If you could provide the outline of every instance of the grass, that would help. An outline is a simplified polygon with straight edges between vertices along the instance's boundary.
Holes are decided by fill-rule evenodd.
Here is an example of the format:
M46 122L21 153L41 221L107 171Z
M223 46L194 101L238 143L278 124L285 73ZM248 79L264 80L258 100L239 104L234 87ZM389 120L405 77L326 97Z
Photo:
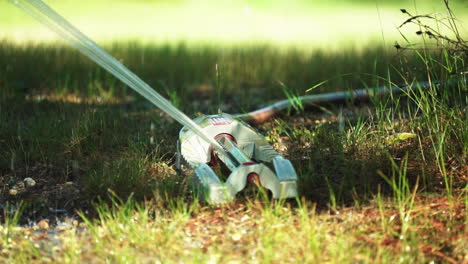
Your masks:
M438 90L416 90L405 99L387 98L373 100L370 104L353 107L351 102L341 107L327 106L326 112L300 112L290 116L284 116L258 126L274 146L291 160L299 174L301 196L306 200L299 206L285 206L267 202L261 206L254 202L237 203L228 207L212 208L192 200L186 180L177 175L173 168L176 137L179 126L158 111L150 109L139 99L129 100L130 91L98 87L110 78L89 65L83 66L80 57L63 67L82 67L82 70L67 70L69 77L60 77L59 70L51 80L57 85L41 84L42 80L37 79L36 89L4 93L1 105L2 163L2 201L16 202L26 200L25 217L36 221L49 216L40 209L52 206L57 209L90 211L90 215L81 214L82 223L69 224L57 233L48 233L36 227L16 228L10 223L2 227L8 238L1 241L2 259L8 262L27 262L35 259L74 262L102 259L118 262L151 260L165 262L185 261L194 262L245 260L271 262L373 261L377 262L446 260L463 260L463 224L466 220L466 193L463 181L464 161L466 153L466 132L462 101L456 101L447 90L441 98ZM186 70L182 82L190 83L206 75L205 86L212 85L213 92L220 93L220 99L238 95L226 80L236 81L228 72L196 74ZM168 97L179 102L184 110L210 112L218 108L203 106L203 95L208 96L211 90L190 94L193 86L177 84L181 81L174 77L173 87L181 91ZM27 176L32 176L39 183L37 189L15 196L7 195L8 188ZM265 78L264 90L272 91L263 98L282 98L287 90L292 101L301 89L281 87ZM273 71L285 71L299 60L294 51L279 59L292 64L277 64ZM50 46L44 45L36 58L54 66L58 61L51 59ZM211 56L182 49L172 55L174 59ZM89 89L61 90L66 79L82 83ZM253 109L256 98L228 106L232 109ZM388 141L388 137L401 132L416 133L416 138ZM20 77L14 72L4 76L8 88ZM124 199L131 197L128 202L113 202L108 189ZM261 49L257 48L254 52L247 49L244 56L253 61ZM316 89L328 90L333 85L328 83ZM99 196L108 202L94 205ZM337 54L332 61L347 61ZM65 49L63 59L74 52ZM225 54L243 54L238 49ZM463 85L453 91L463 94ZM38 46L23 50L28 54ZM441 208L434 219L434 208ZM351 86L352 81L338 80ZM303 84L303 91L312 85ZM298 241L291 247L289 240ZM19 47L14 53L22 54ZM245 224L247 229L237 230ZM82 78L73 77L82 73Z
M112 262L138 263L143 262L193 262L197 263L214 262L303 262L307 263L345 261L350 262L427 262L434 261L453 262L462 258L465 253L463 234L449 236L443 230L447 228L463 228L463 205L457 202L451 211L446 201L424 197L424 201L416 200L410 213L411 217L401 221L398 217L398 208L390 201L379 201L384 210L379 212L373 204L356 211L352 208L342 208L338 214L328 214L316 211L313 205L304 203L294 209L283 204L254 202L241 203L215 208L200 207L197 203L190 204L180 201L169 210L157 203L138 205L130 201L118 202L112 205L102 204L97 205L98 216L94 221L82 215L84 222L80 224L76 222L65 225L58 234L48 233L40 239L41 232L32 228L17 230L13 235L13 240L4 247L2 254L3 260L9 262L40 261L76 262L105 260ZM453 254L446 256L444 247L451 247ZM386 221L384 230L380 224L381 219ZM407 231L402 235L402 226L407 226ZM56 246L48 246L56 240Z
M288 87L295 94L300 95L323 80L329 80L312 91L316 93L333 90L346 90L352 87L362 87L362 83L368 83L375 87L386 82L366 74L369 68L374 75L387 76L390 65L398 62L397 52L380 45L369 46L361 52L351 45L336 53L321 48L309 53L294 49L278 53L274 45L257 45L226 48L209 45L201 48L191 47L183 43L176 45L166 44L158 45L131 43L115 43L107 47L109 51L156 89L167 97L180 97L181 102L187 102L196 98L205 97L210 98L209 94L222 92L222 97L233 95L233 109L252 109L258 105L284 96L282 86ZM2 96L7 97L17 94L74 94L103 101L118 98L124 99L135 95L113 77L67 46L48 44L35 44L24 46L5 41L0 48L0 67L6 69L6 74L2 75L1 83L4 90ZM425 66L416 56L408 57L408 63L420 67ZM237 94L245 94L253 100L237 100ZM29 71L35 61L44 67L36 67L34 72ZM399 83L404 81L394 72L395 78L394 82ZM187 105L181 104L183 111L193 112ZM261 95L261 100L254 100ZM215 66L219 67L218 73Z
M210 206L195 199L191 193L188 179L177 174L174 168L177 136L180 126L158 110L153 108L109 75L68 47L48 42L19 44L14 40L0 41L0 201L0 262L14 263L37 262L117 262L130 263L153 262L165 263L182 262L252 262L277 263L358 262L399 263L422 262L463 263L468 257L466 224L468 220L466 103L465 56L445 46L441 52L421 49L408 38L406 44L413 48L402 53L377 45L345 48L341 50L315 48L311 51L260 44L221 46L214 45L192 46L190 42L175 44L124 42L108 43L106 48L150 84L191 116L223 110L231 113L252 110L274 100L287 98L294 103L290 111L256 127L276 149L292 161L298 173L300 198L296 201L271 201L259 191L241 197L234 203L222 206ZM351 100L341 105L329 105L310 109L296 101L312 87L311 93L375 87L395 83L416 87L402 96L393 94L361 104ZM37 182L33 188L18 188L18 194L12 195L9 191L28 176ZM426 90L417 85L422 81L430 81L434 84ZM438 86L436 81L451 85Z
M262 203L247 201L217 208L200 204L191 197L187 180L173 170L176 135L181 127L157 110L149 108L145 103L96 67L79 57L74 51L60 47L61 56L55 55L55 48L46 44L25 48L6 42L9 51L17 60L16 68L25 70L22 74L15 70L3 75L5 91L0 107L1 141L2 202L16 203L23 199L26 203L22 221L61 218L60 214L50 213L47 209L81 210L78 223L68 219L46 232L33 223L30 227L20 228L8 223L3 224L2 260L9 262L47 261L70 262L92 261L137 262L145 261L176 262L221 262L230 261L291 262L355 261L395 262L461 261L467 253L463 246L466 218L466 184L465 180L466 134L463 98L454 95L464 95L464 83L444 91L416 89L404 98L373 98L369 104L354 106L353 101L340 106L325 106L322 112L295 109L291 116L285 115L256 126L275 147L292 161L299 175L300 205L284 205L266 201ZM312 91L327 91L336 85L357 86L362 83L383 84L388 81L374 76L397 76L390 81L403 83L409 80L367 61L372 56L383 56L376 47L365 53L354 53L354 59L343 53L319 60L321 68L298 52L275 54L273 47L257 47L219 51L211 47L201 50L169 46L157 47L132 45L114 47L113 52L126 58L136 71L187 112L216 112L218 107L207 104L221 100L227 110L252 110L260 103L278 98L294 99L318 81L308 75L332 80ZM31 57L48 65L49 78L40 78L42 69L27 78L23 91L12 87L25 77ZM132 61L139 52L147 53L145 61L170 61L162 76L153 77L152 70ZM30 176L39 183L36 188L16 196L8 195L8 191L17 181ZM346 72L352 60L356 68L371 69L372 74L356 74L352 77L336 78L337 72ZM387 140L401 132L412 132L417 138ZM268 78L267 71L276 72L283 78L283 85ZM220 58L231 67L219 67L218 76L214 67ZM246 97L240 93L258 94L260 89L264 96ZM267 70L252 63L264 60ZM184 65L181 61L192 61L197 67ZM405 58L417 64L420 57ZM110 190L126 201L117 201ZM416 80L424 78L422 74L414 76ZM242 68L249 64L251 72ZM242 92L234 87L245 87ZM207 97L214 92L218 97ZM311 69L312 73L300 70Z

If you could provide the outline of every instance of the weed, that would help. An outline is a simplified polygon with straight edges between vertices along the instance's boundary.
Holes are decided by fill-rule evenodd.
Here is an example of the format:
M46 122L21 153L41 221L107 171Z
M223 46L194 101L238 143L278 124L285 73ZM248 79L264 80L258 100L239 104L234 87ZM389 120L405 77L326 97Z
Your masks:
M386 176L381 172L379 173L391 187L393 192L393 198L398 209L401 223L401 231L399 235L400 239L403 240L407 238L411 223L411 216L418 187L418 180L411 191L410 183L407 176L407 172L408 156L406 155L401 162L401 166L398 166L391 156L392 168L392 175L390 178Z
M21 203L15 206L8 203L6 203L2 208L2 214L3 212L2 218L4 225L4 229L2 234L2 243L8 244L12 243L11 233L16 226L18 226L22 212L24 209L24 205L22 204Z
M286 96L292 107L296 112L297 113L304 111L304 107L302 102L300 98L295 92L288 88L285 84L280 81L279 82L279 83L284 94ZM289 115L291 110L292 109L287 109Z

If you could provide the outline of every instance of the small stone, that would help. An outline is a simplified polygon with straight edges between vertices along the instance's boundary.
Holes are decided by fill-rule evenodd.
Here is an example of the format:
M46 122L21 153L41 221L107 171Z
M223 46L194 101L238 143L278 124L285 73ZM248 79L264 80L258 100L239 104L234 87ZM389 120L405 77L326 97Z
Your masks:
M14 196L18 194L18 191L15 189L10 189L9 192L9 194Z
M45 219L40 220L37 224L37 225L40 229L45 230L49 229L49 221Z
M236 241L240 241L242 237L243 236L239 233L234 233L236 234L232 235L232 240L238 242Z
M33 179L29 177L27 178L26 178L23 180L26 187L29 188L30 188L36 185L36 181Z

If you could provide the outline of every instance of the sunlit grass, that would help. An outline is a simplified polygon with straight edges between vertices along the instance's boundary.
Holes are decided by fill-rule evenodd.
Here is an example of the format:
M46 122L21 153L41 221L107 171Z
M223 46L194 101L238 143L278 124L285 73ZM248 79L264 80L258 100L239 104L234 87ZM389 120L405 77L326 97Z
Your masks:
M119 40L134 40L153 43L177 43L181 41L200 44L213 43L227 45L261 43L275 43L276 45L290 47L339 49L345 45L364 46L370 43L386 42L390 46L400 36L397 27L406 17L398 10L401 8L439 15L436 11L441 10L441 1L404 1L397 3L376 2L356 3L349 1L338 2L331 4L326 1L309 2L305 1L281 1L268 4L260 2L204 1L181 1L177 2L123 1L104 1L80 2L78 8L73 1L49 1L47 2L92 38L102 43ZM0 23L1 28L0 39L5 38L19 42L27 41L44 42L56 41L57 37L45 27L32 20L8 2L2 1L0 5L0 13L6 14ZM466 17L466 9L463 5L455 3L461 21ZM409 32L416 31L413 27Z
M165 263L185 262L189 263L264 262L269 263L368 262L391 263L400 262L461 261L467 252L464 246L463 230L451 236L445 227L464 228L463 200L455 201L451 210L446 200L439 198L430 198L426 200L416 200L414 206L407 211L409 218L399 220L398 213L399 207L388 201L376 199L372 204L358 210L341 206L335 213L316 211L314 204L303 203L298 207L272 202L250 202L214 208L200 207L198 203L187 204L183 201L173 201L175 205L168 210L156 203L136 204L131 200L110 205L97 205L98 217L92 220L82 215L85 221L64 223L58 231L44 230L36 226L28 228L14 228L9 231L9 240L0 239L0 261L15 263L34 261L76 263L80 262ZM445 255L442 247L453 247L453 255ZM0 225L0 232L7 232L4 227ZM402 236L403 225L406 230ZM383 227L380 221L385 221Z

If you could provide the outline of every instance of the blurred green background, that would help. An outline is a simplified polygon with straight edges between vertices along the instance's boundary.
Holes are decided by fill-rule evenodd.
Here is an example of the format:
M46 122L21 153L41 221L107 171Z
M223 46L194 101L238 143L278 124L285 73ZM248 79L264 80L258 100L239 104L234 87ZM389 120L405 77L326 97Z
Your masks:
M238 44L269 43L315 48L338 49L346 45L355 45L360 46L367 43L386 42L392 44L399 35L397 27L407 17L398 10L404 8L415 13L444 16L443 1L433 0L366 0L362 1L342 0L278 0L274 1L258 0L217 0L138 0L134 1L124 0L77 1L67 0L50 0L46 2L62 14L85 33L102 43L110 41L135 40L146 42L164 43L186 41L192 43ZM16 42L29 41L39 42L54 41L58 38L46 28L32 20L5 0L0 1L0 38L12 39ZM450 2L459 19L463 21L468 17L468 5L465 0L455 1Z

